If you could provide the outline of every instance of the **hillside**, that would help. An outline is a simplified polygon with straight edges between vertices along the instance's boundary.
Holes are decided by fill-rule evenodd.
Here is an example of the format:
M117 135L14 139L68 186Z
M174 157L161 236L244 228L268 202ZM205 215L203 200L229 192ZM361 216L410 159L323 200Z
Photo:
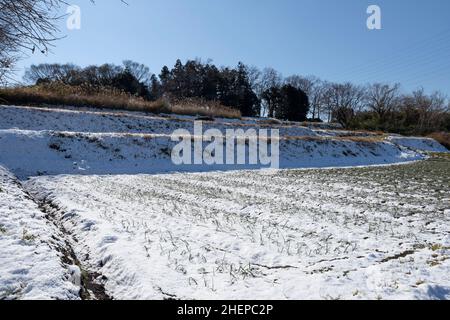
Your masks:
M169 299L448 299L450 290L449 178L450 162L445 156L431 157L430 152L446 152L445 148L430 139L345 131L332 126L288 123L271 124L266 120L253 119L204 121L203 128L229 129L274 128L280 130L280 170L261 170L259 165L190 165L175 166L170 159L170 151L176 143L170 140L175 129L193 130L195 117L83 109L0 106L0 188L0 258L3 263L0 267L0 299Z
M153 116L141 113L69 109L54 109L2 106L0 110L0 149L8 151L0 153L0 162L21 178L39 175L74 174L121 174L152 173L249 169L260 169L259 165L248 165L175 166L170 160L170 151L176 143L171 141L170 136L176 129L186 129L192 133L195 117L169 116ZM424 138L378 137L366 132L347 132L342 130L304 127L299 124L269 125L262 120L246 119L242 121L217 119L216 121L203 122L203 130L214 128L223 132L227 129L249 129L272 128L280 130L280 168L313 168L370 165L397 163L424 159L425 155L421 151L443 152L447 150L433 140Z

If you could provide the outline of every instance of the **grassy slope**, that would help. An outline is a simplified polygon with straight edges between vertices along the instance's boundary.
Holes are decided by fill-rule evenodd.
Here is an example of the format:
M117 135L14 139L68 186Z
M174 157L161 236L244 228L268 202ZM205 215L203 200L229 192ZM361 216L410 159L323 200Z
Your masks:
M155 101L148 101L141 98L129 95L116 89L102 88L88 88L81 86L71 86L60 84L56 85L43 85L26 87L8 88L4 88L0 89L0 103L10 105L25 105L32 106L47 105L103 108L146 112L158 114L161 113L172 113L184 115L193 115L210 116L228 118L240 118L242 114L237 110L226 107L214 102L209 102L198 100L186 100L177 102L172 104L163 99Z

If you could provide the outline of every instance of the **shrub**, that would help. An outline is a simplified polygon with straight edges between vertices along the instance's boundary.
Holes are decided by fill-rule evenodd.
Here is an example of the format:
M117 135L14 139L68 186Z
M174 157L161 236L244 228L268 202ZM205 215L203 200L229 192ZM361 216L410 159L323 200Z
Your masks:
M430 134L428 137L435 139L437 141L448 149L450 150L450 133L446 132L437 132Z

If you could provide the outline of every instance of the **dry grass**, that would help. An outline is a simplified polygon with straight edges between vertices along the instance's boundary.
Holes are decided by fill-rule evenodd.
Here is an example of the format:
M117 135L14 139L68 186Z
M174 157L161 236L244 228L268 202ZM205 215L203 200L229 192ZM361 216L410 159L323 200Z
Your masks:
M69 86L60 84L54 85L46 85L0 89L0 99L1 103L18 105L61 105L79 107L92 107L97 108L120 109L134 111L153 112L151 113L171 112L168 104L162 100L153 102L147 101L141 98L132 96L118 90L107 88L93 88L81 86Z
M356 136L349 136L337 137L334 139L339 140L345 140L355 142L364 142L373 143L382 142L386 139L387 135L386 135L382 134L384 135L365 136L360 137Z
M213 117L240 118L242 114L237 110L225 107L215 102L209 102L197 100L189 100L178 102L172 104L163 99L156 101L148 101L142 98L130 95L124 92L111 88L96 88L85 86L71 86L60 84L51 84L49 85L43 85L26 87L6 88L0 89L0 104L15 105L38 106L46 105L84 107L100 108L111 109L146 112L158 114L162 113Z
M349 130L350 134L349 136L355 135L356 136L364 136L364 135L372 137L375 136L385 136L386 134L386 133L382 131L378 131L360 130Z
M172 113L178 114L193 115L205 116L209 117L228 118L241 118L241 113L239 110L221 105L219 102L213 101L207 101L200 99L186 99L179 101L175 101L171 103L171 107Z
M343 126L337 123L317 122L311 122L305 121L307 122L301 122L300 125L306 127L314 128L314 129L333 130L344 130ZM299 124L295 124L293 125L297 125Z
M338 137L330 136L290 136L281 138L285 140L295 141L297 140L313 142L338 141L349 141L359 143L376 143L384 141L386 137L384 134L379 136L364 137L350 136L342 136Z
M18 105L61 105L79 107L86 107L116 109L157 113L166 112L170 112L170 106L163 100L153 102L129 95L123 92L117 90L105 88L98 89L79 86L76 87L59 84L57 85L44 85L28 87L23 87L0 89L0 99L1 103Z
M283 125L283 121L277 119L271 118L267 118L269 119L266 119L259 121L259 124L264 125Z
M434 139L444 146L448 149L450 150L450 133L446 132L437 132L429 135L428 137Z

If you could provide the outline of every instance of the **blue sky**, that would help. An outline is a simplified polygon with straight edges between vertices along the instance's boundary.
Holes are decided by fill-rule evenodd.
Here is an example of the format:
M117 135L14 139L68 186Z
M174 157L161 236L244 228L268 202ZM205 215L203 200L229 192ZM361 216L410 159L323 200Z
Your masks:
M450 1L446 0L257 0L127 0L129 7L116 0L96 0L95 6L88 0L72 0L72 4L80 5L82 11L81 30L66 30L65 21L61 21L61 33L67 37L57 42L49 55L35 54L22 61L19 66L21 75L26 66L37 63L70 62L83 66L108 62L118 64L126 58L147 64L154 73L158 73L163 65L172 66L177 58L184 60L191 58L211 59L218 65L235 66L239 61L262 68L268 66L273 67L287 76L292 74L315 75L330 81L351 81L357 83L380 81L402 83L405 91L422 86L428 91L436 89L450 95ZM380 5L382 12L382 30L368 30L366 26L367 15L366 10L370 4Z

